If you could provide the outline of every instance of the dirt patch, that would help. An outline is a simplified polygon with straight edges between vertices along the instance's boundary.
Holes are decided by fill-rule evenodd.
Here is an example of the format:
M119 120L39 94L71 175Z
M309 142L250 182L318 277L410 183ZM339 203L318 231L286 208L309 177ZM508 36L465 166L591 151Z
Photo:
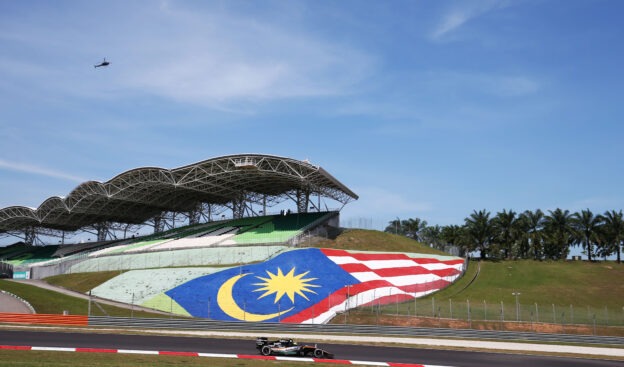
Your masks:
M585 325L555 324L549 323L539 323L487 321L473 321L438 318L415 317L384 315L376 316L368 314L360 314L356 312L351 312L346 318L342 315L337 316L331 323L338 324L346 322L350 324L384 325L391 326L438 328L488 330L544 333L587 335L616 336L624 336L624 327L612 327Z

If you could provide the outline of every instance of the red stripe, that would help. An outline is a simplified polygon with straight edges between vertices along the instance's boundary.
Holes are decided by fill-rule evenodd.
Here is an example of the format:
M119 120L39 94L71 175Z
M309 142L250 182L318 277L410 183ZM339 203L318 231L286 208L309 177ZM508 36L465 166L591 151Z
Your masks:
M97 353L118 353L118 350L116 349L108 349L90 348L76 348L75 351L78 352Z
M441 277L455 276L461 273L461 271L454 268L447 268L445 269L431 270L431 274L432 273Z
M408 275L420 275L431 274L431 271L422 267L418 266L412 267L388 268L374 269L373 271L377 274L383 277L392 277Z
M404 294L395 294L397 295L392 295L380 297L377 297L374 301L359 305L363 307L370 306L371 304L378 305L385 305L399 303L409 301L415 299L412 296Z
M404 292L411 293L429 292L430 291L445 288L451 282L441 279L435 281L405 286L397 286L392 284L385 280L377 280L359 283L339 289L328 297L312 306L282 320L283 323L300 323L306 320L312 319L327 311L332 307L345 301L347 297L347 293L351 298L363 292L375 289L390 287L397 288ZM414 298L411 295L399 294L387 296L380 293L375 296L375 301L364 303L367 304L376 303L383 304L405 301Z
M442 277L450 276L460 274L460 271L454 268L447 268L443 269L429 270L421 266L403 267L382 268L378 269L372 269L364 264L358 263L353 263L351 264L344 264L340 265L342 269L350 273L367 272L373 272L382 277L392 277L410 275L416 275L433 274Z
M339 266L346 271L350 273L359 272L368 272L373 270L364 264L360 263L349 263L347 264L340 264Z
M30 346L12 346L0 345L0 350L30 350L33 348Z
M439 263L449 265L463 264L464 260L459 258L446 260L441 260L430 257L416 257L412 258L405 254L401 253L353 253L345 250L327 249L320 249L327 256L335 256L350 257L357 260L362 261L387 260L411 260L421 264L426 264Z
M187 352L167 351L159 351L158 354L161 355L183 356L197 357L200 355L196 352Z
M439 279L434 281L423 283L415 284L404 286L398 286L391 283L385 280L375 280L361 283L354 285L350 287L350 295L353 296L365 291L379 288L392 287L400 289L404 292L411 293L416 293L429 291L443 288L450 284L450 282L442 279Z

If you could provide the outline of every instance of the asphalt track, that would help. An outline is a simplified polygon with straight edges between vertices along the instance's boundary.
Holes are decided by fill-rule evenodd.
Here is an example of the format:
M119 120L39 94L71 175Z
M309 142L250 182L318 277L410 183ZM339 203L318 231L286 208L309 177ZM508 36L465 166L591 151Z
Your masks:
M0 345L23 345L49 347L120 349L133 349L142 350L242 354L257 355L254 340L143 335L57 332L10 330L0 330ZM560 367L590 366L622 366L622 361L527 355L497 353L441 350L379 346L351 345L323 343L318 346L336 354L337 359L403 363L410 363L465 367L502 366Z

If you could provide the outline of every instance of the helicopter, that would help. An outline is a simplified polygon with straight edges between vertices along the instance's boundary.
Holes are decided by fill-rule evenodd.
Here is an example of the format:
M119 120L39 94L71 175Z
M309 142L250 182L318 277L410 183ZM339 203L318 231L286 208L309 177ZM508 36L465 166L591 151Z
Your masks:
M94 65L94 68L107 66L111 63L108 61L106 61L105 57L102 62L100 64Z

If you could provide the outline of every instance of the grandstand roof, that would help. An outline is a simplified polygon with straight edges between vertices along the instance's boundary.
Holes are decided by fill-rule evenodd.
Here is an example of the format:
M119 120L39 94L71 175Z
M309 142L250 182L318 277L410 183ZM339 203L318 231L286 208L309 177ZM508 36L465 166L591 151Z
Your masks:
M200 203L224 205L239 200L260 204L286 197L297 197L298 192L330 198L344 204L357 199L357 195L323 169L308 162L276 156L257 154L242 154L218 157L173 169L150 167L135 168L122 173L106 182L88 181L79 185L64 198L55 196L47 199L36 209L20 206L14 206L0 209L0 233L31 227L40 227L73 231L92 224L104 222L142 223L162 212L184 212L193 210Z

